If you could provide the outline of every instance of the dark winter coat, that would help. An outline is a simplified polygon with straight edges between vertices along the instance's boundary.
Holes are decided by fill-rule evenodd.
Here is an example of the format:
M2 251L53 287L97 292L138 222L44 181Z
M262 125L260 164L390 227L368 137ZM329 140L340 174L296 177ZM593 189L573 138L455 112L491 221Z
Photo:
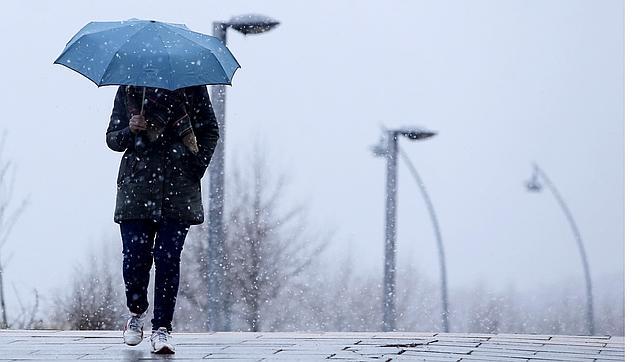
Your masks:
M133 115L132 107L128 110L125 86L120 86L116 94L112 113L106 135L106 141L109 148L118 152L124 152L120 165L117 178L117 192L114 219L116 223L129 219L173 220L193 225L203 223L204 219L200 181L205 172L215 148L219 135L218 125L212 107L206 86L197 86L180 89L173 93L182 98L186 108L182 111L187 113L198 144L198 154L193 154L172 127L167 127L154 142L146 142L144 147L135 147L135 135L129 130L129 119ZM141 104L142 97L139 93L137 101ZM153 90L148 88L146 92Z

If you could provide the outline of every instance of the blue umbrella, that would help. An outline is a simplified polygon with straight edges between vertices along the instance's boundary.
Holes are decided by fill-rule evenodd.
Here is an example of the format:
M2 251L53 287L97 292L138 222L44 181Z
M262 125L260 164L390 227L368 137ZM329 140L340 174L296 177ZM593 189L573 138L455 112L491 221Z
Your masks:
M146 20L131 19L127 21L113 22L91 22L81 29L67 44L64 50L54 63L63 65L85 76L98 86L109 85L129 85L159 88L171 90L196 85L219 84L230 85L234 73L240 66L234 57L222 41L214 37L191 31L185 25Z

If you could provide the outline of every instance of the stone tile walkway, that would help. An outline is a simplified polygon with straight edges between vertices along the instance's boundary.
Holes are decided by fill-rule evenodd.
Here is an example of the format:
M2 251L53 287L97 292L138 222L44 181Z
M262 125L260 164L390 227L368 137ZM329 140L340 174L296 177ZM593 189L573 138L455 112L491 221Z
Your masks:
M176 360L180 361L199 360L270 361L280 360L295 361L324 360L375 361L552 361L590 362L595 361L624 361L624 337L596 336L530 335L504 334L493 335L487 334L384 332L272 333L245 333L229 332L207 333L173 333L173 339L178 354L167 356L159 356L149 353L149 334L147 330L143 343L134 347L124 346L120 331L67 331L45 330L0 330L0 360L27 361L77 360L116 361Z

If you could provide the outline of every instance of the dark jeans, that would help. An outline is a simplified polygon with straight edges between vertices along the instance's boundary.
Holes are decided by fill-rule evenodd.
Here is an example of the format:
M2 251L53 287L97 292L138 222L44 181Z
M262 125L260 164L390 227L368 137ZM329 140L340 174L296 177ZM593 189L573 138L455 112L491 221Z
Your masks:
M154 312L152 323L152 330L163 326L172 331L172 323L180 277L180 257L184 242L190 225L168 221L156 222L149 220L130 220L121 222L120 226L123 245L123 275L125 286L127 305L130 311L136 313L144 313L148 308L147 292L150 276L150 270L154 260L155 269Z

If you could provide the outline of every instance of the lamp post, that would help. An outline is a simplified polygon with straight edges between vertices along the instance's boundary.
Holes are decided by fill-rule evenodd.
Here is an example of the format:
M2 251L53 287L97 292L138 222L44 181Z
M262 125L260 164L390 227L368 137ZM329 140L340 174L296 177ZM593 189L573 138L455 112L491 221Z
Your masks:
M383 142L372 149L375 155L385 157L387 161L386 172L386 199L385 222L385 260L384 267L383 330L384 332L395 330L395 259L396 249L395 245L396 239L396 212L397 190L397 166L398 140L399 136L404 136L411 140L419 140L429 138L435 135L435 132L419 129L410 128L402 129L384 130Z
M535 163L533 166L533 173L531 179L525 183L527 190L531 192L539 192L543 190L544 186L548 187L554 196L565 215L569 223L576 241L582 263L585 278L587 302L586 311L586 327L589 335L594 335L595 331L594 322L594 312L591 276L586 253L581 234L573 217L572 213L554 184L540 167Z
M221 85L211 86L211 98L214 112L218 122L219 130L219 139L213 155L209 169L208 236L208 268L207 309L207 327L209 331L214 331L218 328L225 331L230 330L230 317L226 303L227 298L224 278L225 254L224 244L225 238L224 220L225 160L225 131L226 127L225 116L225 86ZM278 21L262 15L251 14L233 17L228 22L213 22L213 35L226 43L228 27L247 35L266 32L279 25Z
M400 149L400 153L404 162L405 162L417 184L422 195L429 213L432 223L436 239L439 259L441 287L441 302L442 308L441 319L443 332L448 333L449 331L449 313L446 265L444 247L440 230L437 216L428 192L422 179L408 156L404 150Z

